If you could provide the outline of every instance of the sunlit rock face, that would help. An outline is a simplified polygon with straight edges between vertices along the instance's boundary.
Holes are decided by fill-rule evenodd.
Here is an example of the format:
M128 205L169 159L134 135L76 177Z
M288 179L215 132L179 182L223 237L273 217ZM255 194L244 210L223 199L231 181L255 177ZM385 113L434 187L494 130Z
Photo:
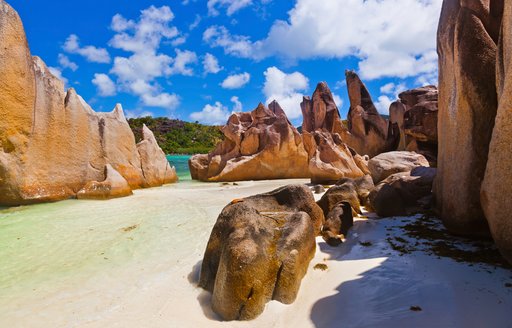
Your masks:
M276 101L267 107L261 104L252 112L234 113L222 129L225 140L217 146L215 150L206 155L197 155L192 157L189 162L190 171L193 179L205 181L231 181L277 179L292 178L309 178L308 157L301 136L297 130L289 121L285 113Z
M236 200L227 205L220 214L212 231L203 257L199 285L212 293L212 309L225 320L248 320L256 318L264 311L266 303L273 300L286 304L292 304L297 297L302 279L307 272L309 263L314 256L316 247L315 236L319 234L325 219L322 210L317 204L309 188L303 185L289 185L270 192Z
M0 0L0 83L0 204L14 205L65 199L73 197L90 181L105 181L105 166L109 164L122 175L132 189L149 186L141 166L141 158L137 149L134 136L119 105L110 113L95 113L72 88L65 92L63 82L54 77L40 58L31 56L21 20L16 12L5 2ZM162 158L157 159L163 165Z
M501 20L501 12L504 1L444 1L438 32L439 74L439 108L438 133L439 145L438 170L435 185L436 197L441 216L447 228L456 233L474 235L487 235L489 232L480 201L480 190L486 167L489 151L489 145L493 133L498 105L496 85L496 62L497 50ZM503 149L510 156L510 147L496 146L502 142L495 142L493 149L493 158L497 149ZM498 138L503 128L501 121L495 134Z
M303 136L305 148L308 153L309 163L309 169L311 174L311 178L314 183L333 183L340 179L345 177L354 178L361 177L368 172L365 161L352 149L347 145L345 137L349 134L340 117L338 109L334 101L332 93L325 82L318 84L316 89L312 97L304 97L301 107L303 115Z
M350 109L347 118L347 124L348 130L341 132L342 139L360 155L366 155L373 157L381 153L396 150L400 141L400 132L397 124L391 124L379 114L372 100L369 92L364 84L356 73L352 71L346 71L346 79L350 104Z

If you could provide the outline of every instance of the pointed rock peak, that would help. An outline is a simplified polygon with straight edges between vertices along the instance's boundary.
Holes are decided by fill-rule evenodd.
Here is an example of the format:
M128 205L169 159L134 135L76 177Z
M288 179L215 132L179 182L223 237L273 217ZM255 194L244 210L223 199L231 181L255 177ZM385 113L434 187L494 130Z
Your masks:
M126 117L125 117L123 109L121 104L119 103L117 103L112 113L114 114L116 118L120 120L125 120L126 122Z
M270 111L264 104L260 102L257 107L253 112L254 117L258 118L261 117L273 116L273 112Z
M282 116L287 117L286 113L284 111L277 101L275 100L273 100L269 105L269 109L277 116Z
M330 88L329 88L327 83L325 81L321 81L323 82L318 83L316 88L315 93L327 93L331 94Z
M152 131L144 124L143 125L142 132L143 140L153 141L153 139L156 143L156 140Z
M71 100L75 100L77 97L78 96L75 89L71 87L67 90L65 100L65 105L69 105L68 104Z
M348 91L349 100L350 100L351 109L361 105L365 112L369 114L378 115L378 112L373 102L370 94L368 90L357 74L353 71L349 71L347 70L345 74Z
M353 70L345 70L345 75L346 79L359 79L359 77L355 71Z

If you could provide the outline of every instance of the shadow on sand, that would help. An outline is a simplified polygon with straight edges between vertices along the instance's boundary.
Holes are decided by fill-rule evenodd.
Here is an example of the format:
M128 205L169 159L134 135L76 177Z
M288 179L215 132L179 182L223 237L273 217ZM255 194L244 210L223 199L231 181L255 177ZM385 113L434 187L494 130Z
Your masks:
M220 317L212 310L211 303L212 294L209 292L199 287L200 272L202 264L202 260L193 266L191 273L187 277L189 282L193 285L201 290L200 294L198 295L197 299L200 305L205 316L209 319L215 321L222 321Z
M446 258L440 258L420 252L405 254L393 251L385 238L393 237L390 227L414 218L397 218L393 219L362 221L356 222L346 242L337 248L320 243L321 250L330 256L329 261L359 261L382 258L382 262L375 267L360 274L358 279L343 282L336 289L337 293L319 300L312 306L310 318L317 328L337 327L461 327L504 327L510 324L507 320L512 303L512 293L504 290L502 282L498 282L490 271ZM499 271L501 277L510 276L511 271L492 268Z

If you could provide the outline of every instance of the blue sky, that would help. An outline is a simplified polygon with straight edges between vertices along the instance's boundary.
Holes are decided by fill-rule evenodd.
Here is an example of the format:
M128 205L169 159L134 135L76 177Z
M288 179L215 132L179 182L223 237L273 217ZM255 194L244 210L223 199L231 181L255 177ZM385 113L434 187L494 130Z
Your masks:
M301 125L300 105L301 95L311 95L319 81L326 81L335 95L343 118L349 109L344 76L344 69L355 69L366 83L379 110L384 113L400 91L437 81L437 58L435 52L435 35L442 0L293 0L175 0L167 1L147 0L131 1L109 0L70 1L10 0L10 4L17 10L23 20L32 54L41 57L56 75L60 75L66 80L66 87L74 87L96 111L110 111L120 102L128 116L154 115L213 124L223 123L232 111L253 110L259 102L279 101L294 124Z

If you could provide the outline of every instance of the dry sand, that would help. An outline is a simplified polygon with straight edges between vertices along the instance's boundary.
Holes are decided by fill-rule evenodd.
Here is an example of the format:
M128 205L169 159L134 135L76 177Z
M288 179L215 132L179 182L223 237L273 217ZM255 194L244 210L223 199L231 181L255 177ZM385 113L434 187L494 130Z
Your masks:
M317 252L303 281L297 301L290 306L271 301L262 316L251 322L221 322L210 309L208 293L196 287L200 262L212 227L221 209L232 199L268 191L292 182L305 183L305 180L245 182L236 185L208 184L191 182L147 190L136 191L134 196L105 202L75 200L0 210L0 327L511 327L512 293L512 271L485 265L470 265L418 252L402 255L393 250L386 240L389 228L415 219L358 220L344 245L331 249L319 237ZM312 269L318 263L327 264L327 271ZM411 311L410 306L419 306L422 311ZM370 242L371 246L364 246L359 242Z

